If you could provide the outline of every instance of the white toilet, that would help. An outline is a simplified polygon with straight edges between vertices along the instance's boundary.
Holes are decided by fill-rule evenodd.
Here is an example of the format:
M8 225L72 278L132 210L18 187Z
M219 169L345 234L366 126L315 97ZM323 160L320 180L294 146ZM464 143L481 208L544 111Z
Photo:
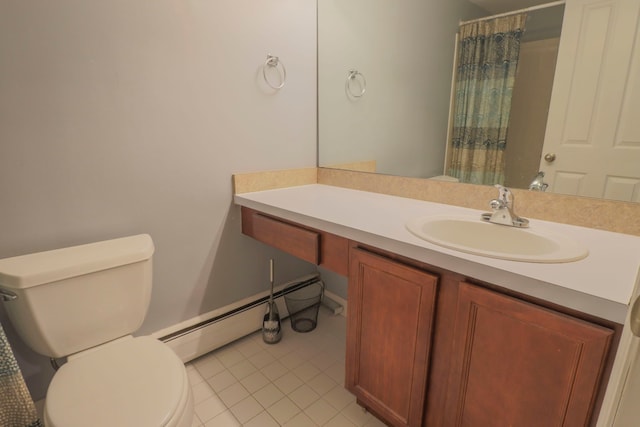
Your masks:
M45 402L44 419L46 427L102 426L107 427L191 427L193 415L193 401L184 364L167 345L149 336L135 337L130 335L141 326L147 311L151 295L153 242L148 234L128 237L0 260L0 288L8 315L22 339L36 352L54 358L68 357L67 362L56 372L48 389Z

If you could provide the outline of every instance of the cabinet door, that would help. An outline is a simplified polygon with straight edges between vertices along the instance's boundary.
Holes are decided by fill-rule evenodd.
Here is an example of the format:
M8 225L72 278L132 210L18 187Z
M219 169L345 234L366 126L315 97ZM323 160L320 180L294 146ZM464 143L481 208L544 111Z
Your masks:
M588 426L613 331L590 323L463 282L460 286L452 358L452 367L447 396L445 426L536 426Z
M355 394L359 402L393 426L420 426L424 409L434 311L438 278L431 274L358 249L353 249L351 253L348 292L349 303L347 329L346 387Z

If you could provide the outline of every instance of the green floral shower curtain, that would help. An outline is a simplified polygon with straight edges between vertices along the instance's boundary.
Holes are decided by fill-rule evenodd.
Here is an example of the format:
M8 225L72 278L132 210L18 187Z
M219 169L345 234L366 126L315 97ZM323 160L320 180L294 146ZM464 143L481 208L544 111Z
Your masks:
M512 94L519 54L521 37L523 33L527 14L518 14L484 21L473 22L460 27L454 106L453 126L451 141L451 154L448 174L457 178L462 182L491 185L504 183L505 152Z

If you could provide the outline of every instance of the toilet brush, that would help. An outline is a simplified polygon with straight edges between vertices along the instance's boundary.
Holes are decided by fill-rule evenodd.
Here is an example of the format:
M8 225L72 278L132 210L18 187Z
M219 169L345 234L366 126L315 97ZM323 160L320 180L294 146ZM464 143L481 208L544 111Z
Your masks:
M282 336L281 325L278 308L273 298L274 280L274 264L273 259L270 259L270 284L271 288L269 300L267 306L266 312L263 319L262 334L263 340L265 343L272 344L279 342Z

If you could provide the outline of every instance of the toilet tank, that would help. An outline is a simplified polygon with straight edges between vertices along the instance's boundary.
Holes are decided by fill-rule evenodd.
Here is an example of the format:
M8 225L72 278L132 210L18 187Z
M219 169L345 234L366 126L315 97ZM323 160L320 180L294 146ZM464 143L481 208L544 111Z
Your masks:
M10 300L5 299L4 306L13 325L23 340L35 351L46 356L60 358L132 333L140 327L146 315L151 295L153 242L148 234L127 237L9 258L0 260L0 292L16 296Z

